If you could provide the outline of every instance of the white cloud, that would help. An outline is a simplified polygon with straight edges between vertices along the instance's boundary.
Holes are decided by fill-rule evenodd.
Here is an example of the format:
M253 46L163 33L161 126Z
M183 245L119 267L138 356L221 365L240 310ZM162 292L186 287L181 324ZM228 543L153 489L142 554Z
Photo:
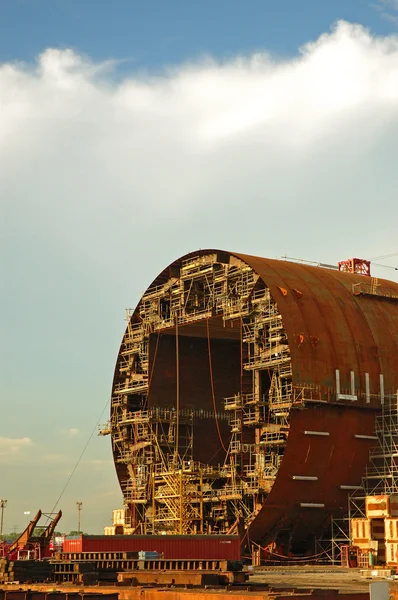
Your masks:
M377 3L372 5L379 13L381 17L394 23L398 23L398 16L395 11L398 11L398 0L377 0Z
M378 0L378 4L381 6L383 6L394 10L398 10L398 0Z
M72 51L46 50L33 66L10 63L0 65L0 260L2 332L0 394L9 401L3 427L15 441L0 441L0 454L30 450L32 442L18 440L19 430L33 432L41 447L25 454L42 467L28 470L38 494L57 497L81 452L76 429L67 425L78 422L82 441L88 439L109 392L126 306L134 307L142 290L173 259L195 248L216 247L273 257L284 254L330 263L353 256L382 256L396 251L398 122L398 36L375 37L360 26L342 22L332 31L303 47L296 57L282 61L265 52L220 63L208 57L197 64L178 65L157 76L133 73L121 79L110 74L111 62L96 64ZM96 462L79 466L66 492L74 520L75 503L85 485L96 493L99 484L118 493L109 440L93 441ZM11 486L16 473L9 467L7 486ZM374 271L379 276L395 274L389 271Z
M7 63L0 68L1 103L0 122L1 195L11 225L19 219L20 240L13 238L10 243L51 245L56 256L60 251L71 261L79 257L78 269L89 263L103 267L119 264L121 272L127 262L126 247L130 255L148 246L148 234L154 237L153 249L166 241L172 248L166 260L188 248L214 243L248 251L247 235L236 237L241 227L252 227L251 251L261 251L262 224L278 221L277 227L267 228L267 239L286 250L286 242L280 243L281 225L285 239L303 240L303 228L311 228L312 243L307 245L316 259L313 241L325 242L325 226L351 235L341 246L342 259L354 242L371 254L378 245L391 249L380 230L381 220L376 196L395 212L393 193L396 176L394 156L398 113L398 37L376 38L359 26L340 22L332 32L305 46L298 57L287 61L275 61L266 53L222 63L208 59L199 64L176 67L161 76L129 76L118 84L107 78L102 65L95 65L71 51L48 50L40 56L35 69ZM358 202L361 206L361 227L369 225L373 235L364 237L351 223L358 222ZM378 215L375 234L374 214ZM324 209L331 212L326 221Z
M78 428L70 428L67 433L68 433L68 435L72 437L76 437L80 432Z
M28 437L18 438L4 437L0 437L0 457L8 456L13 455L18 455L31 448L34 442Z

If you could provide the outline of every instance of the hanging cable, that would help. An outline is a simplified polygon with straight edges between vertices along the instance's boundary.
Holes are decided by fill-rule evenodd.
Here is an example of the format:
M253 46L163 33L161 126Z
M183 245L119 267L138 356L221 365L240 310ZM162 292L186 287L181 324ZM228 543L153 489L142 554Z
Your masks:
M383 255L375 257L369 259L370 261L377 260L381 260L391 258L397 256L398 256L398 252L395 252L390 254L384 255Z
M209 464L211 464L212 461L217 455L221 450L223 450L222 446L219 447L219 448L212 456L209 460Z
M179 368L179 341L178 318L178 312L176 312L175 331L175 338L176 360L176 433L175 454L175 458L176 462L179 461L179 422L180 400L180 391Z
M148 392L145 401L144 405L144 409L148 408L148 406L149 394L153 376L156 361L159 342L160 336L160 331L158 331L156 344L155 349L154 356L150 373L148 383ZM149 352L149 347L148 350Z
M398 269L397 267L395 267L388 265L384 265L377 263L373 263L372 261L372 266L375 266L385 268L392 269L397 271Z
M240 392L242 398L243 390L243 320L241 315L240 320Z
M243 422L243 361L243 319L240 315L240 387L241 409L240 414L241 422ZM244 440L243 435L243 427L241 427L240 439L241 448Z
M95 432L98 430L98 426L107 407L110 401L108 399L105 404L99 417L78 459L72 470L72 471L67 479L65 484L50 513L54 513L56 508L58 505L69 484L81 461L93 437ZM49 518L48 516L47 521L48 523Z
M287 561L306 561L318 558L323 555L329 553L325 550L324 550L316 554L311 555L307 556L286 556L271 550L266 547L264 547L250 539L250 543L256 546L261 550L268 553L271 556L275 556L283 559Z
M212 396L213 406L214 412L217 431L220 442L223 449L227 454L228 451L224 443L222 438L218 419L216 402L215 397L214 385L212 364L211 351L210 337L209 326L209 318L206 319L207 330L208 352L209 360L210 380Z

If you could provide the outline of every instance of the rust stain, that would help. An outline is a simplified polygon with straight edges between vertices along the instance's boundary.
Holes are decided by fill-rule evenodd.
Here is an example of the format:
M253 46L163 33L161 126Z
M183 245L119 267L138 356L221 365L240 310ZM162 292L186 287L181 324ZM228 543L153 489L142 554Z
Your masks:
M354 438L356 434L373 436L376 412L380 407L380 373L384 376L385 394L394 394L398 388L398 322L397 311L398 283L379 279L376 293L361 293L369 279L361 275L341 272L307 265L215 250L202 250L180 258L165 269L149 287L165 285L170 277L176 277L182 262L190 258L212 254L222 254L229 265L242 261L252 269L269 290L277 306L285 331L282 344L289 344L292 371L291 382L294 389L310 387L318 392L322 405L305 404L305 410L291 408L289 416L289 433L285 450L273 486L248 530L249 539L264 543L274 540L277 529L293 529L296 539L305 539L309 531L313 531L325 521L325 511L331 514L347 504L347 492L340 487L359 484L368 459L371 440ZM194 384L196 397L191 399L193 406L208 400L202 392L205 387L204 371L208 369L208 361L201 361L193 349L188 370L181 369L181 385ZM235 354L227 355L227 348L220 343L223 350L214 384L215 391L228 385L235 389L237 383L225 368L225 356L234 367L231 371L237 379L243 372L242 364L234 364ZM176 353L166 334L160 341L158 361L164 359L164 373L174 374L174 365L169 372L167 359ZM195 438L198 449L206 450L215 440L207 427L204 439ZM199 320L184 334L196 340L196 348L207 344L200 342ZM234 343L239 347L238 330L231 321L229 346ZM299 485L289 474L296 474L311 478L311 484ZM313 437L310 442L302 433L307 430L326 432L325 436ZM121 483L126 477L125 466L121 464L116 466ZM301 505L312 504L326 507L318 511L304 509ZM336 396L336 370L339 371L341 398ZM354 375L356 402L353 406L351 390L352 371ZM229 330L220 323L217 330L220 339ZM160 397L166 377L159 376L158 392ZM366 397L367 376L370 384L370 397ZM138 308L133 317L136 323L140 320ZM218 354L214 351L212 359L215 365ZM216 338L216 318L212 321ZM186 348L182 339L180 348ZM154 387L157 382L155 368ZM206 409L212 411L211 403Z

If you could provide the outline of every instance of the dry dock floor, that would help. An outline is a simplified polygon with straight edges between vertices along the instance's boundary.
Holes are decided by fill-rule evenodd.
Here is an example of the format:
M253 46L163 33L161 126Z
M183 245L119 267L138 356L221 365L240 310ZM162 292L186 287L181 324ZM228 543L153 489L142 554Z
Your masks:
M256 600L274 599L280 596L287 598L296 596L294 592L300 597L324 600L336 600L335 593L346 594L357 594L357 600L362 600L368 598L370 580L362 577L359 569L346 569L339 567L299 566L301 567L256 567L250 576L247 583L222 589L214 589L196 588L192 589L176 588L115 586L111 585L91 586L79 586L68 584L46 584L0 585L3 590L29 589L46 592L58 590L67 593L78 592L86 594L100 594L119 593L119 600L182 600L186 598L197 600L204 596L212 600L225 600L234 596L238 600L246 598ZM398 580L389 580L391 600L398 600ZM383 579L372 579L375 581Z
M298 590L319 589L333 589L342 592L363 592L368 590L370 579L361 578L360 569L352 569L336 567L300 566L298 567L258 567L254 568L254 574L250 576L248 583L254 587L257 585L268 585L274 589L285 588L294 588ZM398 592L398 580L390 582L391 589L396 589Z

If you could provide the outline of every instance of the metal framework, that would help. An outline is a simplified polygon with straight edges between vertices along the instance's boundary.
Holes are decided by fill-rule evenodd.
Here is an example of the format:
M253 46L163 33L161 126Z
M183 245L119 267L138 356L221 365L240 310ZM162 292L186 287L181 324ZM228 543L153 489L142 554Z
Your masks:
M351 273L355 273L360 274L366 276L370 276L370 265L371 265L370 261L363 259L355 258L338 262L338 267L339 271Z
M346 514L339 517L331 516L330 520L322 537L316 539L315 544L315 561L321 563L341 564L341 546L350 544L349 525L349 518Z
M397 395L386 397L384 404L382 406L381 413L377 416L375 434L377 441L374 448L370 453L370 463L363 478L365 490L367 495L373 495L384 494L389 495L398 493L398 392Z
M290 354L286 333L277 305L264 283L248 265L237 259L231 264L219 263L215 254L187 259L182 263L179 276L169 278L165 284L146 290L139 307L140 322L134 322L128 312L128 328L122 344L121 356L118 366L119 382L115 385L112 400L112 419L101 430L102 434L111 434L117 463L126 464L129 475L123 488L124 504L133 506L131 527L144 533L177 533L230 532L236 529L240 521L249 522L273 484L285 448L289 427L289 412L294 399ZM211 366L211 344L208 321L214 317L222 319L223 327L241 340L242 360L241 387L234 396L225 398L223 410L217 412L191 411L177 408L180 398L169 398L169 408L147 409L151 375L149 368L149 336L170 330L177 339L181 328L190 323L206 322ZM193 454L194 423L205 419L228 420L231 433L225 461L216 467L195 462ZM295 390L298 401L302 390Z
M180 258L166 268L144 294L135 310L127 312L127 327L119 352L112 389L111 418L99 433L111 435L114 459L126 509L123 533L161 534L238 533L254 543L266 545L276 540L288 551L292 548L307 551L331 514L336 515L347 502L348 492L360 483L372 444L376 411L398 383L396 312L398 285L380 280L366 279L354 269L352 273L211 250L205 250ZM353 463L340 460L345 451L356 458ZM385 469L386 458L372 466ZM375 348L375 340L384 341Z
M375 443L370 452L368 465L362 479L362 486L353 492L349 498L348 517L344 526L348 544L354 538L351 529L352 519L367 521L365 502L368 496L389 496L398 493L398 391L396 395L386 395L380 412L376 418L375 437ZM380 545L384 548L384 540L379 540ZM368 543L372 543L369 538Z

